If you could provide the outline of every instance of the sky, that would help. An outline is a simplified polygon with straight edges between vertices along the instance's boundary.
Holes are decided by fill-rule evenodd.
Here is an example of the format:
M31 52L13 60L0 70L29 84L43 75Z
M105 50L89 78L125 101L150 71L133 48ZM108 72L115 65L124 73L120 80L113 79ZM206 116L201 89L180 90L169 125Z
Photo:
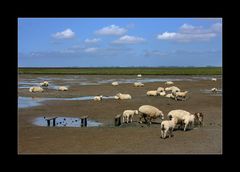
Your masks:
M194 66L198 67L205 66L222 66L222 18L18 18L18 66L21 67L129 67L127 66L135 67L144 66L148 67L169 66Z

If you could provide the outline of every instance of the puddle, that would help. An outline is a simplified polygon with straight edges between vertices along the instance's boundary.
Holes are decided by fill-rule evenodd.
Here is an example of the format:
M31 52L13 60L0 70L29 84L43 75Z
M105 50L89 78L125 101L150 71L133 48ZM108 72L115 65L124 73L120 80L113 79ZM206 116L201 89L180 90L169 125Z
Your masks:
M56 126L54 127L81 127L81 119L79 118L63 117L57 117L55 123L56 121ZM33 122L34 125L46 127L48 126L47 121L44 117L40 117L36 118ZM89 119L87 119L87 127L98 127L102 125L103 124L96 121ZM50 126L54 125L53 124L53 121L51 119Z
M209 94L211 96L222 96L222 89L217 89L219 90L215 93L210 90L212 89L201 89L200 92L207 94Z
M52 100L67 100L65 101L72 100L94 100L92 99L96 96L85 96L81 97L67 98L42 98L26 97L18 97L18 108L25 108L29 107L38 106L42 104L42 102ZM103 96L103 99L114 99L114 96Z

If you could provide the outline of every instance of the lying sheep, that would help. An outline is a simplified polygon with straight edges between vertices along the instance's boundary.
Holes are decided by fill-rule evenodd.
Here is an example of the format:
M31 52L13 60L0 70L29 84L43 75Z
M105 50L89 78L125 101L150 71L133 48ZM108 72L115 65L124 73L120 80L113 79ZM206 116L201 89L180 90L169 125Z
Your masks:
M143 87L145 85L143 83L139 82L135 82L134 85L136 87Z
M104 98L103 97L101 94L100 96L96 96L92 99L95 101L100 101Z
M151 124L152 119L161 118L163 121L164 117L164 114L157 108L153 106L149 105L144 105L140 106L138 110L139 112L139 123L142 123L141 119L144 118L145 122L148 122L148 124Z
M165 93L167 92L163 91L158 94L161 96L165 96L167 94Z
M175 84L171 81L169 81L165 82L166 85L170 85Z
M175 98L171 92L170 94L166 94L165 97L175 99Z
M137 77L142 77L142 75L140 74L138 74Z
M69 89L67 87L63 86L59 86L58 89L60 91L67 91Z
M213 88L210 90L214 93L217 93L218 89L217 88Z
M147 91L146 95L147 93L147 96L156 96L160 93L157 92L157 90L150 90L152 91Z
M180 89L179 88L175 86L170 86L172 87L166 87L165 90L166 91L179 92L180 92Z
M158 87L157 92L163 92L164 90L164 88L162 87Z
M131 99L132 98L130 94L124 94L118 93L115 97L115 99L119 99L122 100L127 99Z
M124 123L126 119L127 124L129 121L132 123L134 114L135 115L138 115L138 110L125 110L122 115L122 122Z
M47 87L49 83L47 81L43 81L45 82L40 83L40 86L44 86Z
M177 119L175 118L170 119L172 120L166 120L162 121L161 126L161 138L165 139L167 135L170 137L174 136L173 135L172 133L177 123Z
M120 84L117 82L112 82L113 87L114 86L118 86Z
M44 91L43 88L39 87L30 87L29 90L29 92L43 92Z
M210 80L214 81L217 81L217 78L213 78Z
M180 98L184 98L185 100L188 92L189 91L185 91L183 92L172 92L172 93L175 98L175 100L178 100Z

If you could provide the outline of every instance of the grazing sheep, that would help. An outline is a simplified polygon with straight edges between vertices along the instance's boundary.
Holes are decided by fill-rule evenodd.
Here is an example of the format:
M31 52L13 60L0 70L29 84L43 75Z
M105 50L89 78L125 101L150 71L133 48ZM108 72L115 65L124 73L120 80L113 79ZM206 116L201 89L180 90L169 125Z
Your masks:
M113 87L114 86L118 86L120 84L117 82L112 82Z
M204 116L202 112L198 112L194 114L195 116L196 121L195 119L195 125L199 125L201 128L203 125L203 116Z
M175 84L171 81L169 81L165 82L166 85L170 85Z
M135 115L138 115L138 110L125 110L122 115L122 122L124 123L126 119L127 124L129 121L132 123L134 114Z
M59 86L58 90L61 91L67 91L69 89L67 87L63 86Z
M210 80L214 81L217 81L217 78L213 78Z
M42 82L44 83L40 83L40 86L46 86L47 87L49 83L46 81Z
M147 93L147 96L156 96L160 93L157 92L157 90L150 90L152 91L147 91L146 95Z
M185 92L172 92L172 93L175 98L175 100L178 100L178 98L184 98L185 99L187 95L188 91L183 91Z
M43 92L44 91L43 88L39 87L30 87L29 90L29 92Z
M183 116L184 130L185 132L188 127L191 129L194 127L195 119L195 115L191 114L189 115Z
M131 99L131 95L129 94L123 94L119 93L115 96L120 98L117 98L122 100L125 99Z
M104 98L103 97L101 94L100 96L96 96L92 99L95 101L100 101Z
M161 126L161 138L165 139L167 135L170 137L174 136L172 134L172 133L177 123L177 119L175 118L170 119L172 120L166 120L162 121Z
M142 77L142 75L140 74L138 74L137 77Z
M214 93L217 93L218 89L217 88L213 88L210 90Z
M173 110L169 112L167 116L168 116L169 119L174 118L178 119L177 124L180 124L180 128L183 123L184 125L184 131L186 131L187 127L189 124L195 126L197 124L202 124L203 120L203 115L202 113L198 113L192 114L190 112L183 110L179 109L177 110Z
M162 87L158 87L157 92L163 92L164 90L164 88Z
M149 105L143 105L141 106L140 106L138 110L139 112L139 123L142 123L141 119L144 118L145 122L149 121L148 122L150 125L152 120L152 119L161 118L163 121L164 117L164 114L157 108L153 106Z
M134 85L136 87L143 87L145 85L143 83L139 82L135 82Z

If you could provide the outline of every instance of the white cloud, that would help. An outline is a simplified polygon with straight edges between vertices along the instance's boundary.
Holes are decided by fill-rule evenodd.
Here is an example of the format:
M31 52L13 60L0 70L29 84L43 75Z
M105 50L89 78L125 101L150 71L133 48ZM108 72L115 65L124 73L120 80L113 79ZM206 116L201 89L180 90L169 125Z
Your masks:
M120 44L134 44L143 42L146 40L144 38L132 36L126 35L121 37L117 40L113 41L113 43Z
M127 32L127 29L119 27L120 26L113 25L109 25L111 26L108 26L96 31L95 33L101 35L122 35Z
M98 48L97 48L91 47L93 48L86 48L84 51L88 53L91 53L96 52Z
M162 40L170 40L182 42L201 41L207 41L217 36L217 33L221 32L222 28L222 24L220 23L216 23L206 29L201 26L195 26L188 24L184 24L180 27L179 32L165 32L161 34L157 35L157 39Z
M83 42L88 43L96 43L100 41L100 39L99 38L87 39L89 38L85 39L85 41Z
M59 39L69 39L74 38L75 34L72 30L68 28L68 29L65 30L61 32L58 32L52 35L54 38Z

